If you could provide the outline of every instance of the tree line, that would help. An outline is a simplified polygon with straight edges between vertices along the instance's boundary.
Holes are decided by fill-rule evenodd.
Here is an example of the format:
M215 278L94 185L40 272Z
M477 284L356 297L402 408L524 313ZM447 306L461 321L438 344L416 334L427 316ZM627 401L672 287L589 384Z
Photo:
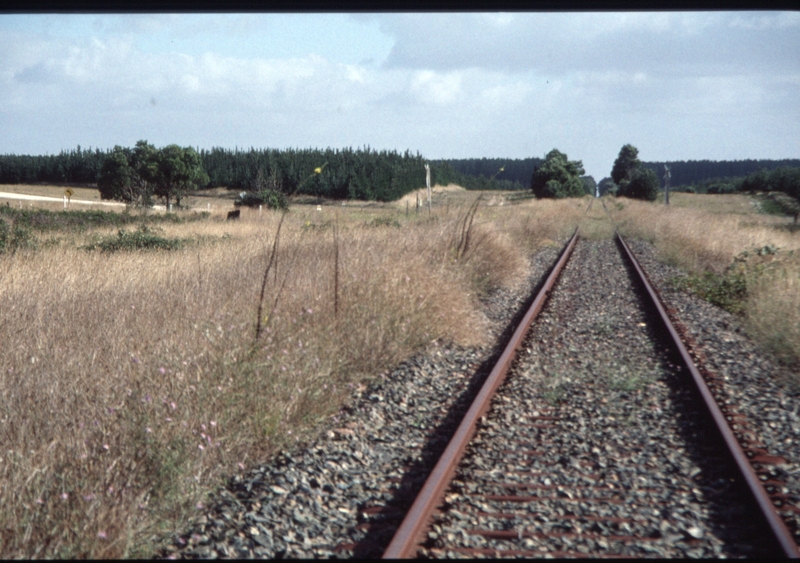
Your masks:
M56 155L44 155L38 156L7 154L0 156L0 184L34 184L41 183L58 184L87 185L96 183L103 163L111 151L96 149L82 149L79 144L75 150L63 151Z
M800 167L800 159L769 160L765 159L746 159L748 160L718 161L701 160L697 161L654 161L642 162L643 167L653 170L659 178L663 177L665 164L669 167L671 176L670 181L672 188L682 191L686 188L692 187L695 191L705 193L708 187L715 185L729 183L735 178L741 178L763 170L772 170L783 167Z
M455 183L469 189L479 189L524 190L529 186L531 176L536 167L542 164L543 160L539 158L513 159L487 158L471 158L469 159L442 159L433 161L432 165L439 166L441 175L439 184ZM444 172L448 166L453 173Z
M78 149L53 155L0 155L0 184L98 185L102 197L148 206L156 196L168 203L174 199L177 204L190 189L224 187L232 190L275 195L303 194L341 199L356 199L386 201L398 199L407 193L425 186L425 159L418 153L374 150L368 147L361 149L235 149L213 148L209 150L173 145L159 149L144 141L139 141L134 148L117 147L107 150ZM435 160L430 162L432 184L446 185L452 183L474 190L521 190L526 188L532 169L541 159L467 159ZM179 162L187 159L181 166L192 170L191 179L176 180L170 176ZM314 173L319 167L324 173ZM170 153L173 165L168 164Z
M531 189L537 197L579 197L600 192L654 200L660 190L664 163L639 161L637 148L627 144L622 148L609 176L598 183L591 176L585 176L581 161L572 161L555 148L542 158L510 159L487 158L426 160L418 153L374 150L368 147L360 149L196 149L171 145L158 149L145 141L139 141L134 148L115 147L109 150L77 148L54 155L0 155L0 184L37 184L98 185L102 197L147 205L155 198L178 203L188 191L201 188L223 187L252 194L252 201L284 202L287 195L302 194L339 199L391 201L425 185L425 163L430 163L432 184L456 184L472 190L514 190ZM670 167L672 189L712 193L721 193L746 190L793 192L794 175L800 164L798 159L786 160L700 161L675 161L666 163Z

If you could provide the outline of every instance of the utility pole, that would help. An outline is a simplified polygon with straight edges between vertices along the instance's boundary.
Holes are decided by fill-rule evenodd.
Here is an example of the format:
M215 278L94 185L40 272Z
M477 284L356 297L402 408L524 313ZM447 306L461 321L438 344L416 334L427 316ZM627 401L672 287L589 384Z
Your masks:
M669 196L670 178L671 174L670 173L669 168L665 163L664 167L665 169L664 178L665 200L665 205L669 205Z

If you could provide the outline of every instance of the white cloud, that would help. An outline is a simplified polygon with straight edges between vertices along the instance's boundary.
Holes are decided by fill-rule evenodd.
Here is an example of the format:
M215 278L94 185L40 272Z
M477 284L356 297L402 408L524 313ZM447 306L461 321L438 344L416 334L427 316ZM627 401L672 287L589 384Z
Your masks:
M430 102L441 105L450 103L456 100L461 93L461 73L457 72L444 73L440 74L429 70L415 72L411 80L411 91L417 95L419 99L425 102Z

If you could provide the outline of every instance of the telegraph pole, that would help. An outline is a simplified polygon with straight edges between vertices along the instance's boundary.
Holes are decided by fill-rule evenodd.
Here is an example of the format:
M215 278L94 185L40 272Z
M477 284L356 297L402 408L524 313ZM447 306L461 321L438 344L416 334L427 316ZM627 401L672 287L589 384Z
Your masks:
M669 168L665 163L664 167L665 169L664 178L665 200L665 205L669 205L669 196L670 178L671 174L670 173Z

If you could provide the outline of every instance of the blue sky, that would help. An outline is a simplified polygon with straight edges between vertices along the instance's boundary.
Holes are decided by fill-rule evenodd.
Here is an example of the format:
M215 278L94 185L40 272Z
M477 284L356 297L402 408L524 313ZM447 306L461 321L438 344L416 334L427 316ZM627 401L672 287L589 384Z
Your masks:
M0 153L43 154L81 147L133 146L140 138L159 146L174 143L199 147L362 147L418 152L429 158L504 157L542 157L554 147L581 161L597 180L608 175L621 146L632 142L643 160L800 158L800 12L626 12L606 13L113 14L0 15Z

